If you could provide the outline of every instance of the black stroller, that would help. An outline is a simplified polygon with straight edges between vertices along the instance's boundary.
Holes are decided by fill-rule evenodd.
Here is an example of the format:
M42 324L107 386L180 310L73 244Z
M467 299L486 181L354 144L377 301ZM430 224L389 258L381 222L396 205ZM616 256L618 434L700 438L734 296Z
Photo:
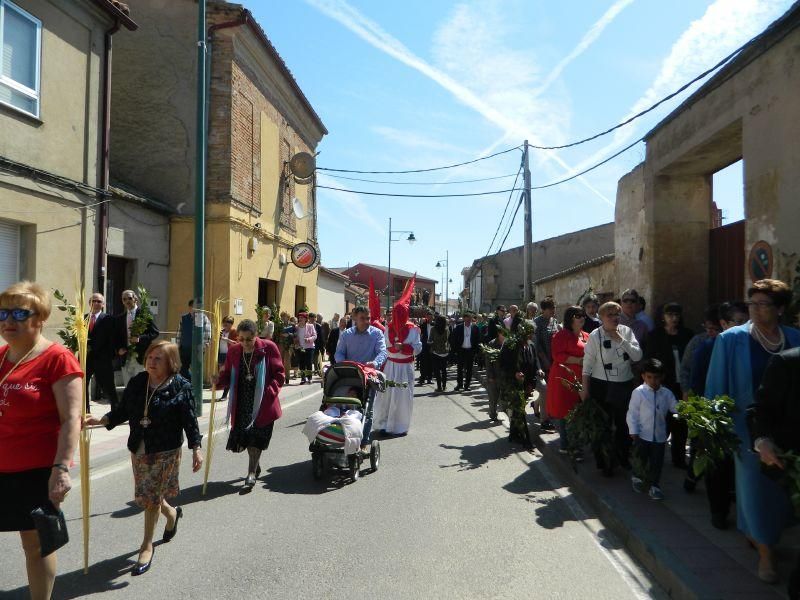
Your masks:
M362 423L372 415L375 393L385 389L385 380L381 372L359 363L345 361L328 368L324 375L323 388L323 406L330 405L345 407L360 412ZM362 439L362 447L369 444L369 451L365 452L360 449L354 454L346 455L344 431L340 424L335 423L319 431L309 447L312 457L312 470L314 479L319 480L324 476L326 467L341 471L347 471L353 482L359 478L362 464L368 457L371 471L377 471L380 463L380 443L376 440Z

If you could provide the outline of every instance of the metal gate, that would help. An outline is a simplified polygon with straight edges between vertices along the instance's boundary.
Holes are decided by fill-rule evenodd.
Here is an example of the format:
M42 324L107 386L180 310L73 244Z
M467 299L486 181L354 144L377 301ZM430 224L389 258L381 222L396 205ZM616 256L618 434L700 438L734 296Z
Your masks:
M745 222L743 220L710 230L709 243L709 303L713 304L727 301L742 300L744 295L745 247Z

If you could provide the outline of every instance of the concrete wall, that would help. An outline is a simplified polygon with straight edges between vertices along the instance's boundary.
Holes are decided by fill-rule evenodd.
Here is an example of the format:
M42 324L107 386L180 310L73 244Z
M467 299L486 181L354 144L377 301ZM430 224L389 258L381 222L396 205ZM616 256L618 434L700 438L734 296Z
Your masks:
M326 320L330 320L335 313L342 315L346 313L345 292L345 281L340 278L332 276L320 271L317 282L317 305L316 312L323 315Z
M542 282L535 286L536 299L542 299L549 296L554 298L557 303L556 315L561 321L565 309L577 302L580 297L591 287L594 294L602 297L608 294L616 295L618 289L614 261L610 260L588 267L580 271L571 273Z
M153 298L159 300L159 314L155 316L155 322L161 331L176 331L177 322L168 321L167 315L168 299L168 275L170 256L169 238L170 234L169 217L130 202L116 201L110 204L109 218L108 255L129 259L132 264L130 287L134 289L140 285L144 286ZM184 306L192 294L189 290L184 296ZM147 228L147 235L142 235L142 228Z
M733 62L693 95L648 135L646 161L621 180L618 189L616 252L617 278L621 288L631 284L644 291L652 307L674 299L684 303L689 321L699 319L708 300L709 230L711 224L712 174L743 157L744 162L745 230L745 257L759 239L771 244L775 264L773 276L792 283L800 256L800 202L796 201L800 182L800 104L796 99L800 83L800 29L793 30L790 19L768 31L763 38L758 39ZM747 267L744 263L745 289L751 282ZM800 5L790 10L796 23Z
M136 0L131 6L132 14L140 28L133 35L115 36L112 98L111 175L113 180L132 186L147 196L158 199L187 214L193 213L196 143L196 2L181 0Z
M614 223L609 223L533 243L533 276L535 280L563 270L591 259L614 252ZM478 295L481 299L480 306L473 305L473 310L488 311L498 304L518 304L522 302L523 266L522 246L482 259L480 266L482 286ZM464 282L464 287L472 290L471 278L478 277L475 269L473 275Z

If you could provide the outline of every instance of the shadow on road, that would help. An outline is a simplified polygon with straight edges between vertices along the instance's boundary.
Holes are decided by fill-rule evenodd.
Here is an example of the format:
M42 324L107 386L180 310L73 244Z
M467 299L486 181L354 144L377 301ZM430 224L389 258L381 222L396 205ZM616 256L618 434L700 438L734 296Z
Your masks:
M131 583L127 580L117 581L120 576L130 577L129 572L135 563L138 552L138 548L130 552L90 565L88 574L84 574L83 568L67 573L57 575L54 592L52 596L53 600L69 600L81 598L95 594L119 590L126 587ZM8 592L3 592L2 597L10 599L29 599L28 587L24 586Z
M240 493L241 485L233 485L244 480L242 478L238 478L227 481L209 481L206 490L206 495L202 495L202 484L182 489L178 498L178 504L182 505L186 505L198 502L204 502L228 495Z
M440 465L440 468L446 468L457 467L460 471L476 469L487 466L490 461L495 460L505 459L516 453L517 448L513 446L504 438L498 438L491 441L473 445L459 446L455 446L444 444L440 444L441 448L449 450L459 450L461 462L450 465ZM482 423L476 423L476 429L481 427L477 427ZM467 427L467 425L461 427Z
M130 501L126 503L126 508L119 509L110 513L110 518L125 518L129 517L134 516L141 513L142 509L136 505L134 501Z
M455 427L456 430L462 432L469 432L479 430L486 430L491 429L498 426L502 424L500 421L491 421L488 420L484 421L472 421L462 425Z
M344 486L349 482L349 478L343 477L338 473L328 470L322 480L316 482L312 475L311 460L310 459L289 465L275 466L268 469L268 474L263 478L264 488L276 493L287 494L319 495Z

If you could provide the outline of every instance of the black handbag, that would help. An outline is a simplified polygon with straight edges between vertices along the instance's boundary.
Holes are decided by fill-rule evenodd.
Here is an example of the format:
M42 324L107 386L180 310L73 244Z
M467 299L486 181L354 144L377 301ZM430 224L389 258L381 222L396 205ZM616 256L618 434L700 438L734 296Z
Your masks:
M31 512L31 516L33 520L40 539L41 556L46 557L68 543L69 539L64 513L49 501L42 507L38 507Z

